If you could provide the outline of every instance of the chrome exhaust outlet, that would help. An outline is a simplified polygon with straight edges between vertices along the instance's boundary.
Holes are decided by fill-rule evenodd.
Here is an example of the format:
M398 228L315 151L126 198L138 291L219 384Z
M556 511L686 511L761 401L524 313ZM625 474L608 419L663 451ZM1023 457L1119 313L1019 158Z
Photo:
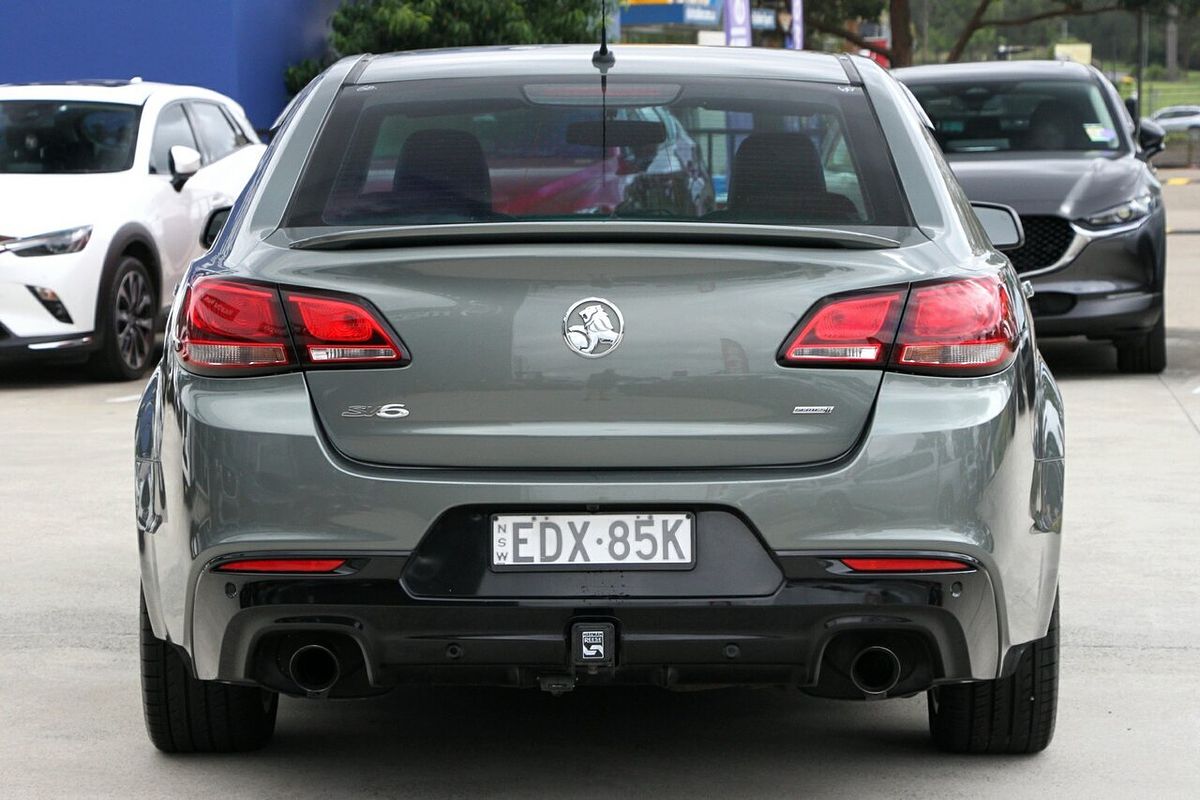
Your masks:
M341 673L340 661L334 653L325 646L313 644L298 648L289 659L289 674L297 686L307 693L308 697L318 697L327 694L339 680Z
M860 651L854 658L850 666L850 677L855 687L868 698L882 698L896 686L901 676L901 664L899 658L893 650L880 646L871 646Z

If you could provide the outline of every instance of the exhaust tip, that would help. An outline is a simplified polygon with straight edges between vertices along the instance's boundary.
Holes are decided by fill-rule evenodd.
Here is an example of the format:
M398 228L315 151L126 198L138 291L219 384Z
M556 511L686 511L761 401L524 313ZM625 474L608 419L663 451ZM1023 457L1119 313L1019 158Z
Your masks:
M294 652L289 662L289 672L293 681L303 690L310 695L319 695L327 693L337 682L340 677L340 663L336 655L323 645L310 644L299 648Z
M872 646L864 649L857 654L851 663L850 676L854 686L868 696L881 696L892 690L900 680L901 665L899 658L893 650L880 646Z

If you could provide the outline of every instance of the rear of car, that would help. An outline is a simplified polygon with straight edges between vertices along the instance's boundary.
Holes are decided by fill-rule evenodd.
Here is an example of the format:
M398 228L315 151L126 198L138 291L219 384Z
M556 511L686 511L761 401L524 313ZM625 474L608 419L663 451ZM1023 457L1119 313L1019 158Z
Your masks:
M1017 271L1037 289L1031 301L1040 336L1083 336L1114 342L1122 372L1161 372L1165 365L1165 215L1160 184L1148 160L1162 145L1145 150L1135 141L1133 124L1111 84L1094 68L1063 62L987 63L909 68L895 71L917 98L933 122L935 136L970 199L1010 205L1021 215L1026 244L1009 254Z
M137 447L138 527L143 562L145 686L150 737L162 750L239 750L265 743L274 724L276 696L363 697L405 684L452 683L536 687L556 694L591 685L787 685L830 698L875 699L931 690L934 738L949 750L1040 751L1052 735L1057 572L1062 490L1061 398L1035 348L1017 276L989 243L924 133L916 108L886 73L860 59L677 48L622 48L614 70L593 67L590 48L437 52L346 60L333 67L297 102L212 252L193 265L173 308L167 351L141 402ZM208 732L209 705L187 706L174 687L202 687L213 704L238 709L239 735ZM536 130L521 154L536 203L511 200L512 162L497 143ZM1036 686L994 723L977 719L971 707L1032 681Z

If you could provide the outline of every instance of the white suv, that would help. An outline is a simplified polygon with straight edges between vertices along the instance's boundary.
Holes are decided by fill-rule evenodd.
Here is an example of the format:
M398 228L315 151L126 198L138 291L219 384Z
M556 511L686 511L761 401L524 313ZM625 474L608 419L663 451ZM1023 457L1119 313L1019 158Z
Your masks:
M220 223L256 168L264 149L240 106L227 97L201 88L141 82L137 80L0 86L0 359L84 355L97 376L131 380L150 367L156 329L187 264L205 251Z

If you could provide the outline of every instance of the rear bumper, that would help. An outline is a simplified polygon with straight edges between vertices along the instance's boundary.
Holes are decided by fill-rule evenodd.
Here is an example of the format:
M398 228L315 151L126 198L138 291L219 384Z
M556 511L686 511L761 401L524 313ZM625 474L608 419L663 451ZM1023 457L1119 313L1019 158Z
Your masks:
M344 460L328 446L317 426L303 375L292 374L242 379L207 379L172 370L170 355L151 381L139 410L136 469L142 580L153 630L188 653L199 678L264 681L260 643L269 633L339 633L352 642L369 677L362 691L408 680L441 680L483 671L477 682L526 683L550 669L562 669L566 626L581 615L610 618L619 629L622 660L606 679L672 683L685 670L699 682L759 682L817 686L822 652L839 626L902 628L930 644L936 679L995 678L1015 647L1045 635L1057 586L1062 506L1061 404L1052 380L1026 342L1016 365L995 376L945 380L898 374L886 374L872 422L859 445L833 464L770 469L615 471L406 470L369 467ZM440 519L463 507L518 509L709 509L742 520L755 546L775 576L722 589L706 577L705 590L676 591L642 573L606 573L609 584L543 585L542 593L504 587L479 564L478 533L459 529L452 540L464 548L443 562L461 568L454 581L416 581L416 559ZM971 591L959 596L946 576L886 581L833 574L819 560L854 553L947 553L976 563ZM369 569L355 576L287 581L225 576L210 570L221 558L261 553L326 554L369 559ZM726 555L707 559L701 549L696 563L734 572ZM762 681L736 677L742 665L772 674ZM730 662L721 649L732 642L749 655ZM460 659L448 659L445 648L453 640L463 645Z
M206 570L197 586L193 667L200 678L261 684L286 693L304 694L291 678L289 660L298 648L318 643L339 654L342 678L332 696L360 696L410 682L534 686L547 679L568 680L571 684L634 683L680 686L699 684L771 684L796 686L826 696L863 697L846 677L853 654L881 641L900 654L903 676L892 695L922 691L934 683L996 675L997 609L991 578L983 568L933 575L852 576L832 557L782 553L778 558L783 578L775 592L759 598L433 599L412 596L402 579L410 559L395 555L366 558L356 574L308 577L236 576ZM598 668L573 665L570 635L574 623L605 622L615 626L614 664Z

